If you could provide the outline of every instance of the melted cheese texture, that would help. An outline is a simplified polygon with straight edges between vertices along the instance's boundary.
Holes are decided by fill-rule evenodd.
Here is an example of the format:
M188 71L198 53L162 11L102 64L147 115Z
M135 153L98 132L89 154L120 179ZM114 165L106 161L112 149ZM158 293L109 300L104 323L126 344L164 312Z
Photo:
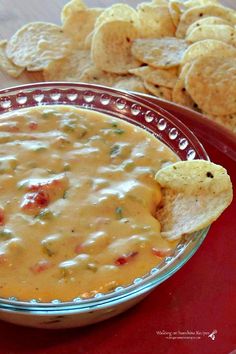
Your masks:
M176 161L176 155L149 133L124 121L92 111L59 105L24 109L2 115L0 119L0 297L16 297L22 300L36 299L47 302L56 299L67 301L79 296L86 298L100 292L109 292L120 286L128 285L136 278L144 275L175 247L176 243L171 243L161 238L159 221L155 218L155 210L161 199L161 191L153 177L163 164Z

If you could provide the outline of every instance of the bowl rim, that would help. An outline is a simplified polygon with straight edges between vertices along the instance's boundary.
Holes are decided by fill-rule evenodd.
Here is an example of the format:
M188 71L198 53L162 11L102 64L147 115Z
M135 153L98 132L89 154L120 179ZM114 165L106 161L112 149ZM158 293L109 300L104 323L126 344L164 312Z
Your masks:
M165 264L159 273L154 267L147 276L135 279L131 285L120 287L111 292L103 294L98 294L91 298L85 299L79 297L71 301L60 301L56 299L49 302L39 302L33 299L30 301L22 301L15 298L0 298L0 310L13 312L26 313L34 312L40 314L47 312L53 312L53 314L60 314L72 312L85 312L89 310L96 309L96 310L108 307L112 305L123 303L148 292L168 278L178 270L190 259L200 246L207 234L210 227L207 227L193 234L187 241L185 248L180 249L176 257L165 257L161 264L164 262ZM16 86L0 90L0 101L6 98L6 95L10 95L16 93L21 93L28 90L45 89L45 91L65 88L88 90L99 90L103 93L114 95L120 95L125 98L133 100L148 107L154 112L161 112L165 118L174 120L181 132L185 131L192 143L198 147L198 152L202 154L203 159L210 160L203 146L191 130L175 116L158 105L159 104L148 100L148 96L142 97L137 94L100 85L82 83L68 82L41 82L37 83ZM183 258L183 253L188 249L187 253ZM21 107L23 108L34 107L32 106ZM55 101L49 104L56 104ZM5 113L0 110L0 114ZM70 105L76 105L71 102ZM165 272L167 268L169 272ZM12 112L12 109L7 110Z

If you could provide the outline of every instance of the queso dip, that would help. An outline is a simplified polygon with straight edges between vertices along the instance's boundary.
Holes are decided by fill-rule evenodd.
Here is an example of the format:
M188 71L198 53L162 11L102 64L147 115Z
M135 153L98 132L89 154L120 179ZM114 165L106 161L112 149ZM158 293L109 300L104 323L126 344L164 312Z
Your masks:
M8 113L0 116L0 297L15 297L21 300L37 299L46 302L55 299L69 301L77 297L90 297L96 294L112 291L117 287L131 284L133 280L146 274L166 256L177 245L161 238L159 221L155 218L155 211L161 199L160 187L154 179L155 174L164 164L177 161L176 155L149 133L122 120L88 110L56 105L26 109Z

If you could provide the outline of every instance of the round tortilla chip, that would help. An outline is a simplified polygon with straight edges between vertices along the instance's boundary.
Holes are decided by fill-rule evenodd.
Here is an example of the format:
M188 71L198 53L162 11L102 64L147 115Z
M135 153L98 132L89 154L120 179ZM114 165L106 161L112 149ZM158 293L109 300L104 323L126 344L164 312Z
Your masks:
M134 9L130 6L127 4L119 3L111 6L105 9L100 15L97 19L95 24L95 28L97 28L103 24L107 22L120 21L126 21L131 23L135 25L138 23L138 16L136 10Z
M61 21L63 25L64 23L68 17L70 17L74 12L83 10L87 8L87 7L83 1L81 0L72 0L65 4L66 5L62 8L61 15Z
M30 71L37 71L41 70L47 66L51 60L62 58L70 51L71 45L71 39L65 35L61 27L50 23L38 22L32 22L24 26L15 33L8 42L6 50L7 57L13 61L15 65L25 67Z
M220 40L220 41L234 45L235 41L235 30L232 26L223 24L220 25L202 25L193 29L188 35L187 34L186 40L193 43L199 41L201 41L205 39L213 39Z
M112 86L121 79L124 78L120 75L117 75L117 74L106 72L99 69L93 65L88 68L84 70L84 71L80 77L80 81L82 82L98 84L108 86Z
M140 38L159 38L168 36L169 37L174 36L176 28L173 22L167 6L159 6L152 3L142 3L137 6L137 11L139 19L139 24Z
M120 74L127 74L129 69L140 66L140 62L133 57L131 51L131 46L134 39L138 37L138 32L136 28L132 23L124 21L114 21L112 22L107 22L103 24L98 28L94 34L92 41L92 47L91 49L92 59L94 63L99 69L104 70L108 72Z
M176 37L181 38L185 37L186 33L187 30L190 25L201 18L207 17L210 16L215 16L220 17L228 21L233 24L236 24L236 12L231 9L224 7L220 5L213 5L209 4L211 5L199 6L191 8L184 13L183 14L180 19L180 21L176 31Z
M19 77L25 69L26 68L15 65L11 60L7 58L6 53L7 40L1 40L0 43L0 70L1 70L9 75L14 78Z
M185 10L186 9L183 2L174 0L170 0L170 2L168 4L168 9L173 22L176 27L178 26L180 19L181 15Z
M232 185L229 176L224 168L208 161L200 160L194 160L192 161L180 161L166 167L157 172L155 178L161 186L162 194L162 201L160 207L157 211L156 216L161 224L161 236L170 240L174 240L179 238L184 234L189 234L200 230L214 222L229 205L233 199Z
M191 97L197 104L201 110L214 115L226 115L236 113L236 57L229 58L208 56L200 57L193 62L187 74L185 82L186 88Z
M130 73L142 78L142 79L147 81L155 85L163 86L167 87L172 88L175 86L177 79L177 69L175 68L171 68L167 70L162 69L158 69L148 66L142 66L142 67L129 70Z
M131 91L139 92L147 94L148 92L145 88L143 82L140 78L132 76L128 76L128 77L121 78L113 87L119 89L121 89Z
M219 17L211 16L207 17L205 17L201 19L196 21L188 27L187 32L186 30L186 35L187 37L189 33L193 31L192 30L200 26L205 25L217 25L221 24L225 25L229 25L231 24L227 21Z
M192 63L186 63L182 68L179 76L175 86L173 89L172 96L172 101L176 103L190 108L194 110L197 110L197 104L196 104L188 93L185 86L185 79L188 72Z
M78 10L73 12L67 17L66 18L63 24L63 29L66 34L72 38L76 45L78 47L82 48L86 48L85 43L85 41L87 37L94 29L95 23L98 17L102 14L103 10L104 9L98 8L86 8L84 9Z
M132 54L139 60L151 66L158 68L169 68L178 66L180 63L184 53L188 46L187 41L173 37L165 37L167 38L155 39L138 39L134 40L132 47Z
M211 5L215 4L217 5L219 4L218 0L188 0L184 2L184 4L187 9L199 6L203 6L211 4Z
M64 58L53 61L51 61L47 67L43 71L45 81L79 81L83 71L91 65L90 52L89 50L74 50L68 55Z
M159 97L166 100L171 101L172 99L172 90L169 88L163 86L155 85L147 81L144 81L144 85L147 90L152 94L155 96Z
M220 52L220 57L236 57L236 48L231 45L228 44L218 40L211 39L207 39L202 41L191 44L184 54L182 58L182 64L193 61L199 57L205 56L209 56L209 55L218 57Z
M228 115L211 115L205 112L203 112L208 118L215 122L219 124L233 133L236 133L236 113Z

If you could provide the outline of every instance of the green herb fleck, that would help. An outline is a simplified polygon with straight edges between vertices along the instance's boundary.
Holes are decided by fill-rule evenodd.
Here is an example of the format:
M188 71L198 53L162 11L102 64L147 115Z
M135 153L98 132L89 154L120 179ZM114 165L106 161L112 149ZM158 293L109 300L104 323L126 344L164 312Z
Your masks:
M0 233L0 241L6 241L12 238L13 236L11 231L6 229L5 230L1 230Z
M43 252L49 256L49 257L53 257L51 256L55 255L55 252L50 249L49 245L47 243L43 243L42 248L43 248Z
M117 207L115 210L116 215L118 219L122 219L123 217L123 208L121 207Z
M49 209L45 209L35 216L36 219L45 220L51 220L54 216L53 211L52 213Z
M33 146L32 149L32 151L37 152L41 152L47 150L47 147L45 146Z
M68 191L66 191L68 190L64 191L62 198L65 199L66 199Z
M63 168L63 172L64 170L66 172L71 170L71 167L69 163L65 163Z
M87 132L87 130L84 130L79 134L78 139L81 139L86 136Z
M97 267L94 263L88 263L87 265L87 269L92 271L95 272L96 272L98 268Z
M113 128L117 128L118 127L118 123L114 122L111 123L113 124L111 124Z
M133 170L135 166L134 162L127 162L124 167L124 170L127 172L129 172Z
M119 155L120 151L120 146L116 144L114 145L113 145L110 151L110 153L111 157L115 157L115 156Z
M57 174L57 172L55 170L47 169L47 172L50 174Z
M114 133L120 135L124 133L125 131L122 129L118 128L114 130Z
M57 112L53 110L49 110L51 111L47 111L42 113L42 117L43 119L47 119L52 116L54 116Z

